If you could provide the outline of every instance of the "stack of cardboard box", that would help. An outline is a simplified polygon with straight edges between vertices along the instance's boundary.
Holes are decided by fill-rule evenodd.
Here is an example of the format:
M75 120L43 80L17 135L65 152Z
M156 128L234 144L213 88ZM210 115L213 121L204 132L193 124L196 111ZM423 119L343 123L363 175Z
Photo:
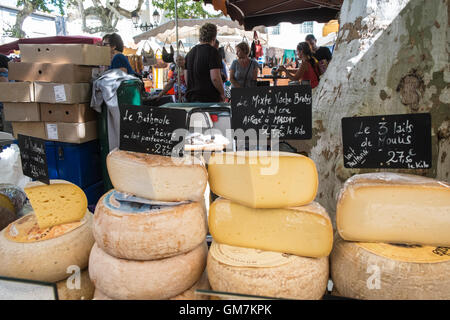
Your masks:
M90 107L89 103L91 99L91 86L90 82L94 73L98 71L99 66L110 65L110 48L84 44L20 44L21 62L9 62L9 80L15 80L16 82L0 84L0 101L4 102L4 110L5 120L12 122L13 131L15 138L19 134L28 135L48 140L72 143L81 143L97 139L96 114Z

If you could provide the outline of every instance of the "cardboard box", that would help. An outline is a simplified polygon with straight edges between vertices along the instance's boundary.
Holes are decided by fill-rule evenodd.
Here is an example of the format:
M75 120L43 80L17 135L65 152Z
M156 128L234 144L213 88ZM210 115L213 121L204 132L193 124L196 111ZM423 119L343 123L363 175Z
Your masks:
M8 76L9 80L55 82L58 83L70 83L89 82L92 78L92 67L86 66L82 66L71 64L38 63L10 62L8 64L9 71Z
M64 142L71 143L82 143L97 139L97 121L91 121L84 123L72 123L50 122L45 122L46 139L48 140Z
M42 103L49 103L74 104L90 102L91 100L91 85L88 83L77 83L69 84L49 83L37 82L34 84L35 90L35 101Z
M19 134L26 135L43 139L46 139L46 135L45 124L44 122L12 122L12 125L14 136L17 140Z
M112 56L111 58L110 48L95 45L83 44L19 44L22 62L41 63L56 63L82 65L89 65L93 66L110 65Z
M4 116L6 121L41 121L41 108L39 103L30 102L32 103L4 103Z
M87 122L91 121L96 120L96 112L87 104L49 104L43 103L40 108L41 114L41 120L47 122L57 122L80 123Z
M34 84L31 82L0 82L0 102L34 102L35 100Z

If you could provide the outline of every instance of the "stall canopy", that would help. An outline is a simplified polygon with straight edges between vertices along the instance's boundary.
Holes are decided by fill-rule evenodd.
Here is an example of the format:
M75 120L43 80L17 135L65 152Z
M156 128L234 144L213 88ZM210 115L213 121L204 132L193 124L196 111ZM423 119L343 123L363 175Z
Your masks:
M213 18L209 19L178 19L178 28L179 38L186 38L197 33L201 26L206 23L212 23L218 26L218 34L222 36L227 36L238 35L242 37L244 34L248 37L253 35L250 33L245 33L244 29L238 22L227 19L219 18ZM176 41L176 28L175 21L172 20L157 27L134 37L135 44L141 42L139 41L155 38L160 41L172 43ZM255 30L261 33L265 32L264 28L256 28Z
M0 46L0 54L8 55L14 52L14 50L19 50L19 44L95 44L101 42L101 38L94 37L76 36L55 36L53 37L27 38L17 40L13 42L5 44Z
M215 10L219 10L244 26L246 30L251 30L257 26L275 26L281 22L302 23L306 21L316 21L322 23L337 18L343 0L267 0L263 1L259 0L195 0L214 5Z

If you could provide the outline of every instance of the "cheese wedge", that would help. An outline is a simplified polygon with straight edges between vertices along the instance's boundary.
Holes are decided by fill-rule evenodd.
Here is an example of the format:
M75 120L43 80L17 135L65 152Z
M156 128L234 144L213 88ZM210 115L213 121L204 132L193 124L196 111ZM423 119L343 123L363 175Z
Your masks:
M209 224L209 230L215 241L227 245L287 253L308 257L326 257L331 252L333 240L333 231L330 219L324 208L315 202L305 206L277 209L256 209L243 206L225 199L218 198L210 207Z
M304 205L313 201L316 195L318 186L318 175L315 164L311 159L295 153L279 152L250 151L252 152L218 153L211 156L208 166L209 180L212 191L216 194L240 204L254 208L278 208Z
M419 176L384 172L357 175L347 180L340 194L337 206L337 228L340 235L344 240L367 242L382 242L412 244L419 244L435 246L450 246L450 184Z
M55 183L48 185L39 185L31 187L27 187L24 189L30 201L33 208L40 228L42 229L58 225L79 221L83 218L86 212L88 203L86 196L82 189L75 185L70 183Z

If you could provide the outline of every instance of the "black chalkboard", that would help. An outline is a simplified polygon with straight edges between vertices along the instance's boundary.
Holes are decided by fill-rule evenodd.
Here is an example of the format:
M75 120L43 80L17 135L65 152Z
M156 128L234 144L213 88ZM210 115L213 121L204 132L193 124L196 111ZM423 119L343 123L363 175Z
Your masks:
M45 144L45 140L34 137L18 134L18 143L20 150L23 174L35 180L37 180L47 184L49 184L48 164L47 163Z
M254 129L258 134L262 129L261 134L281 139L311 139L312 135L312 100L311 87L308 85L299 85L295 86L264 87L242 88L233 88L231 91L231 100L232 116L231 125L233 130L242 129L245 131L249 129Z
M431 137L431 116L427 113L420 114L409 114L389 115L362 117L351 117L342 119L343 154L344 158L344 166L347 168L394 168L417 169L430 169L432 164Z
M172 151L174 151L174 155L181 156L184 149L184 139L180 140L184 135L173 132L179 129L186 129L186 111L181 109L174 109L144 106L120 106L120 112L121 116L120 123L120 149L130 151L154 154L165 156L172 156Z

